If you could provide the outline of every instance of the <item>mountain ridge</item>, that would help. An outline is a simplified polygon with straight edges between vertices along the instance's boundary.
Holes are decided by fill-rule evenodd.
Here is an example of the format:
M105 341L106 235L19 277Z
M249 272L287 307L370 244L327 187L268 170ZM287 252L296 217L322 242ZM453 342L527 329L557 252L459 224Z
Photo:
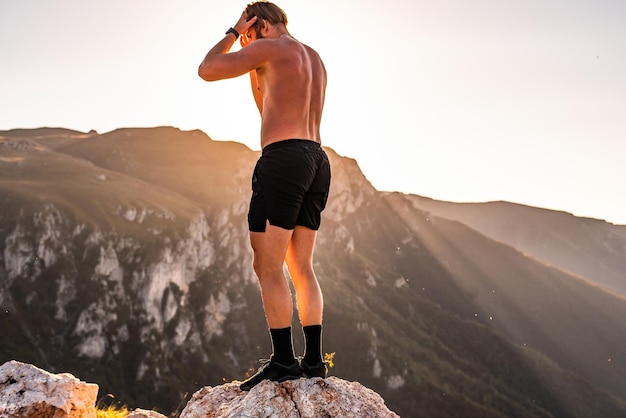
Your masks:
M575 275L590 279L597 284L621 295L626 295L626 282L625 278L626 264L626 226L611 224L603 220L577 217L567 212L551 210L504 202L466 203L455 204L412 195L410 199L414 207L442 217L461 222L495 240L508 244L545 263L555 266Z

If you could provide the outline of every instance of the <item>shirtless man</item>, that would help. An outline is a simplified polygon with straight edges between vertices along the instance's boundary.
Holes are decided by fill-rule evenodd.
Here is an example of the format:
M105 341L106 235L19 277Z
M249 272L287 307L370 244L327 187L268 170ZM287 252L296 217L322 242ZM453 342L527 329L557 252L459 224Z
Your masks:
M249 4L238 21L208 53L199 67L199 76L207 81L226 79L249 73L253 95L261 116L261 140L262 154L257 163L252 178L252 194L248 217L251 244L254 254L254 269L260 283L262 300L272 342L273 352L270 359L255 374L240 385L242 390L249 390L263 380L282 381L306 377L326 377L326 369L321 349L323 297L312 266L312 256L321 213L326 204L330 183L330 164L321 146L320 124L326 89L326 71L318 54L312 49L293 38L286 29L287 17L281 9L272 3L263 1ZM291 330L293 307L289 285L282 269L285 261L295 289L299 316L305 338L305 353L299 363L294 356ZM230 54L230 49L239 37L242 49Z

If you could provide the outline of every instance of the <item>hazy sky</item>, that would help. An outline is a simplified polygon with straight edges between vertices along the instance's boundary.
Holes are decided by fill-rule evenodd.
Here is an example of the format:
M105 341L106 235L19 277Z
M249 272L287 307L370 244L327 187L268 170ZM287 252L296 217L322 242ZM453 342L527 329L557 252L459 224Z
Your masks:
M443 200L460 201L506 200L626 224L626 0L398 0L349 2L340 0L276 0L289 16L289 29L295 37L317 49L326 63L329 79L322 133L324 144L357 161L375 188L418 194ZM237 20L246 2L205 0L0 0L0 129L52 126L103 133L121 127L175 126L184 130L201 129L214 139L239 141L258 151L260 120L249 90L247 77L207 84L197 76L197 68L206 53Z

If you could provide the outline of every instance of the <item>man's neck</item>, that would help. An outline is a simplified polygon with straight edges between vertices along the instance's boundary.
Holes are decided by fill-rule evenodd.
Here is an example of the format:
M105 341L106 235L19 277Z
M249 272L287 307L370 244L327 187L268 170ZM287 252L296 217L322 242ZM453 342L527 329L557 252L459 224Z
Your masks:
M266 38L272 39L276 39L280 38L284 36L291 36L288 31L284 25L280 25L274 26L270 25L269 28Z

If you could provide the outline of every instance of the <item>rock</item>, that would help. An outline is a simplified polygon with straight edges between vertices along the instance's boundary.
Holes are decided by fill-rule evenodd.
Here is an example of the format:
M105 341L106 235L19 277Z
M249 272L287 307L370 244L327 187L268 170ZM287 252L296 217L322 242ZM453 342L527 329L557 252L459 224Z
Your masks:
M380 395L356 382L350 382L334 377L324 379L318 378L293 380L280 383L263 381L248 392L240 391L238 381L215 387L204 387L195 393L181 414L179 418L234 418L238 417L255 418L325 418L329 417L354 418L400 418L388 409Z
M82 382L69 373L53 374L31 365L15 361L9 361L0 366L0 418L96 418L95 406L99 385Z
M151 411L138 408L129 413L126 418L167 418L167 417L155 411Z

